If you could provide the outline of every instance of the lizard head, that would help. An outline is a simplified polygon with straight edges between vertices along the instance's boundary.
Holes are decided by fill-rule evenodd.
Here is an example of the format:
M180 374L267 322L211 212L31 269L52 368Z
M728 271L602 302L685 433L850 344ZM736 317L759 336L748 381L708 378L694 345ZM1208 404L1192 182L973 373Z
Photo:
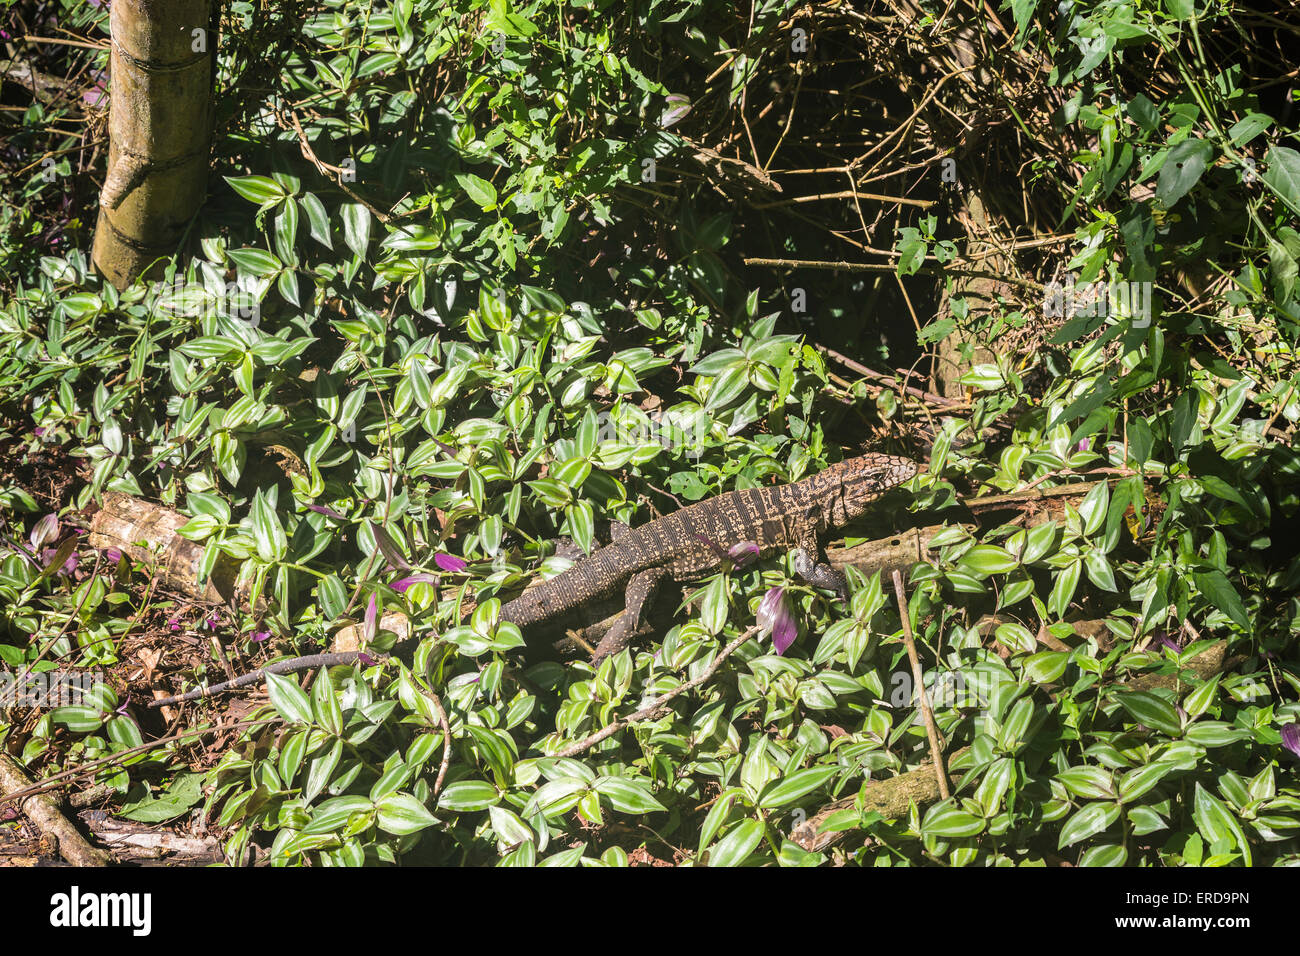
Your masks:
M901 457L877 454L870 454L844 461L829 468L810 479L819 498L830 504L826 516L833 525L840 526L865 514L885 492L915 476L922 468L916 461Z

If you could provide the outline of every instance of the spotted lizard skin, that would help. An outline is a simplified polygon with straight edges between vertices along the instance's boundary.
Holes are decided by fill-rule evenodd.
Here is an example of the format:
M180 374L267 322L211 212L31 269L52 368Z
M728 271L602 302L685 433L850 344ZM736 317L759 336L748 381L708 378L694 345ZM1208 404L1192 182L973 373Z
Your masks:
M843 577L824 563L820 544L828 531L842 526L866 513L872 504L892 488L912 478L922 469L915 460L873 453L841 462L805 479L785 485L732 491L694 504L635 529L623 529L612 542L555 577L532 588L502 608L502 620L524 627L546 621L588 604L620 588L626 589L625 611L600 644L593 659L598 660L626 646L640 625L641 610L662 580L695 581L721 565L730 547L747 541L757 545L762 556L800 549L795 566L806 579L823 587L843 588Z

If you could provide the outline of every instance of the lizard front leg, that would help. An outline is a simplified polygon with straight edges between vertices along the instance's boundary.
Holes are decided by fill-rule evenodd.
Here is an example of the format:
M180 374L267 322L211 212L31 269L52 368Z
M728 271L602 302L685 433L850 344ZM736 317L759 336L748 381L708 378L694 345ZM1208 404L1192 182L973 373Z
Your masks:
M800 535L799 544L796 549L794 564L796 573L807 582L817 587L835 591L842 600L847 600L847 579L845 573L835 569L823 560L824 556L815 532L809 531Z
M637 573L630 578L626 587L624 612L605 635L593 653L591 660L594 665L628 646L633 638L640 632L643 607L652 599L667 572L661 568L652 568Z

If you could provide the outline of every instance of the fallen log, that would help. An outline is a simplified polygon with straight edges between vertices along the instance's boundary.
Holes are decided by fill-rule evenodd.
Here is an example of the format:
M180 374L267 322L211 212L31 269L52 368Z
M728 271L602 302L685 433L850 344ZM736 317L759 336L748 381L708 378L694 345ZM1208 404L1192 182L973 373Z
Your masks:
M87 544L100 551L118 550L160 576L159 584L202 602L226 604L233 600L246 605L250 588L238 583L238 566L222 554L204 583L199 581L205 546L182 537L176 532L191 519L175 511L122 493L104 492L102 505L91 520Z
M76 866L107 866L112 860L108 854L91 846L74 824L62 813L55 798L45 793L37 793L21 801L22 812L35 827L56 846L59 853L69 864ZM0 792L12 794L32 787L32 781L10 757L0 752Z

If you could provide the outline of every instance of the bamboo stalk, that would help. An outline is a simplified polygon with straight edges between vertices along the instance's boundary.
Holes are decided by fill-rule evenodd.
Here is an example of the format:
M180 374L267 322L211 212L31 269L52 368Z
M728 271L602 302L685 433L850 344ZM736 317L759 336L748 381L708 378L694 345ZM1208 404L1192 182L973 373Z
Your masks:
M123 289L157 261L174 254L188 224L204 201L212 119L211 88L216 37L210 31L211 0L170 0L165 4L136 0L117 0L111 8L110 112L108 169L102 191L92 256L95 266L119 289Z

